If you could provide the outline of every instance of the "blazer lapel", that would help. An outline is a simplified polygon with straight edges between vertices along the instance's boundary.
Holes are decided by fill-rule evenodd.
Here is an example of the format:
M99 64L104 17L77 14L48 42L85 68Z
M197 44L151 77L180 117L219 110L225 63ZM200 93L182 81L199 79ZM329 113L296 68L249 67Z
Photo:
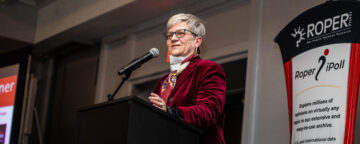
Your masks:
M195 67L200 60L200 59L198 56L196 57L192 60L191 60L189 64L181 74L181 76L177 80L175 86L172 90L170 94L170 97L173 97L174 94L185 81L185 80L189 78L189 77L192 73L193 72Z

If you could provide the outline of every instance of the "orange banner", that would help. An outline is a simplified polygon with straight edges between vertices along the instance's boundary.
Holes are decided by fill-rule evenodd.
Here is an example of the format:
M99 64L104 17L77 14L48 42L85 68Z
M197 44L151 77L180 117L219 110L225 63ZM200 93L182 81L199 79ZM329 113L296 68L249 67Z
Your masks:
M11 76L3 78L0 79L0 107L5 106L9 106L14 105L15 98L16 86L17 79L17 75L13 75L15 76Z

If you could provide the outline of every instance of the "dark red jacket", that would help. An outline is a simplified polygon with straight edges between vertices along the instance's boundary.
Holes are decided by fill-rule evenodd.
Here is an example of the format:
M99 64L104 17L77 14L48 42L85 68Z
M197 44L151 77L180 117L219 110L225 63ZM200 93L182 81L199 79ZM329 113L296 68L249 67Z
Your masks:
M175 86L171 92L168 104L169 106L178 108L182 113L185 122L191 124L204 130L205 135L202 139L202 143L207 144L221 144L225 143L223 136L223 130L225 117L223 112L225 101L226 79L224 71L220 65L208 60L203 60L197 56L191 59L189 64L183 72L179 76ZM160 95L161 86L165 79L167 79L168 73L158 81L153 92Z

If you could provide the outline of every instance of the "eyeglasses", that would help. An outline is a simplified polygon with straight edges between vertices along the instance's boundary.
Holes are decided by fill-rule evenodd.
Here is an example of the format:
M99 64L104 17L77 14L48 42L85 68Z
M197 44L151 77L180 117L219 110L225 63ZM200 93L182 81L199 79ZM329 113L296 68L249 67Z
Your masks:
M198 36L198 35L191 31L186 29L180 29L174 32L167 32L163 33L164 37L167 39L171 39L173 36L175 34L177 38L181 38L185 36L186 33L185 32L187 31L194 35L194 36Z

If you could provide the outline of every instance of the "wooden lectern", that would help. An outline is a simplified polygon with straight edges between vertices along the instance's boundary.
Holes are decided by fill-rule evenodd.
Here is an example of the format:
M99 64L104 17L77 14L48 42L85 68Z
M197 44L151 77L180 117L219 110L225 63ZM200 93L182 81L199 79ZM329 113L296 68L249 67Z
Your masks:
M108 102L98 104L79 110L77 114L77 132L76 140L77 144L171 144L200 144L200 138L203 133L200 129L194 127L180 120L175 118L164 112L152 106L152 105L137 97L127 97Z

